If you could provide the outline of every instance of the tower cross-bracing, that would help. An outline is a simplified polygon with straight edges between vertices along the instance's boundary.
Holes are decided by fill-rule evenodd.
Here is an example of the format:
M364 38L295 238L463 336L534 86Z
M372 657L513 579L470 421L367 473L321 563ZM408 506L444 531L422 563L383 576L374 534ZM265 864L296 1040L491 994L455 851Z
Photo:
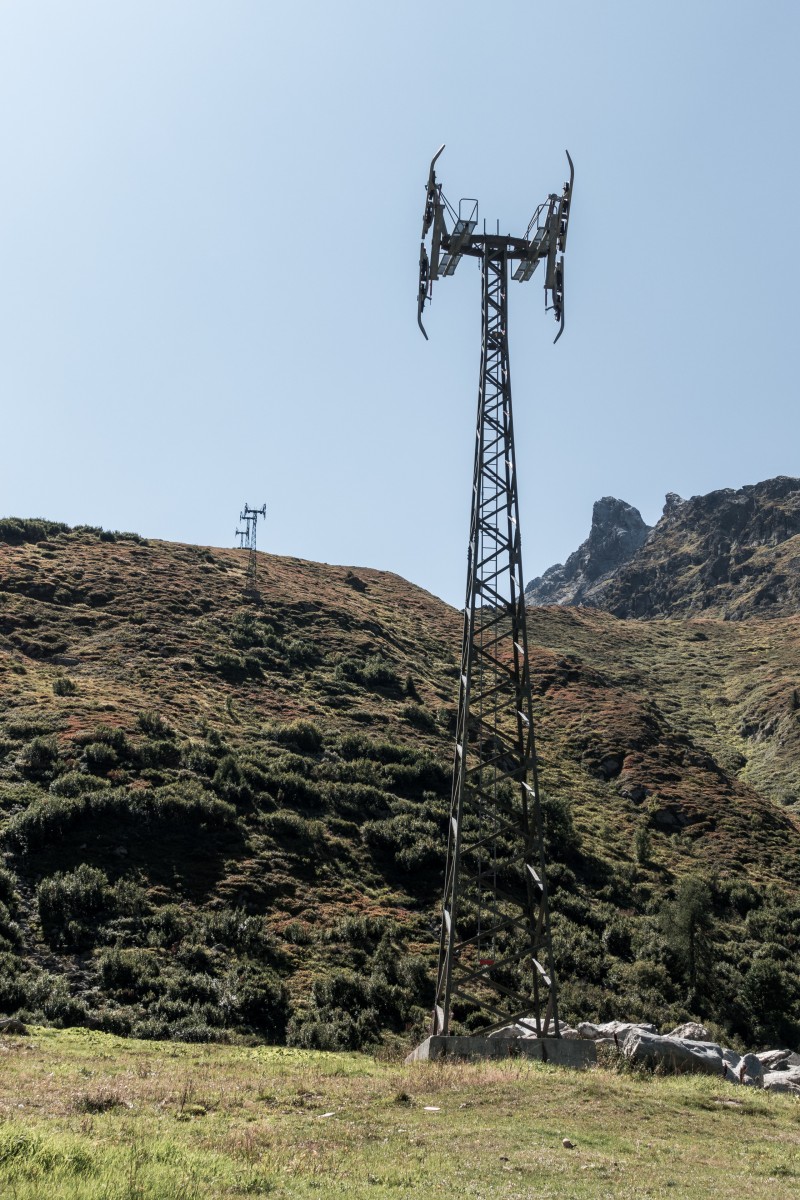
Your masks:
M545 264L545 294L563 332L563 265L574 169L560 196L552 195L538 207L523 238L477 232L477 201L461 201L457 214L444 198L434 170L441 149L430 165L420 258L419 325L434 279L453 274L463 256L480 258L482 281L482 345L458 710L436 990L431 1033L448 1035L455 1015L472 1032L488 1033L515 1023L542 1036L559 1036L557 992L553 961L544 844L531 695L508 348L508 265L515 263L514 280L530 280L540 260Z

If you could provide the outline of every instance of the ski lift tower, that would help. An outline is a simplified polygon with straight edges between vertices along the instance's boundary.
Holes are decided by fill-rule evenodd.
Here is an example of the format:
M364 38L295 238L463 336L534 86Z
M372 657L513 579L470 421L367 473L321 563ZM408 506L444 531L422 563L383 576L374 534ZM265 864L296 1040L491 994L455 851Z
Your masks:
M257 590L256 586L257 564L257 523L259 515L264 519L266 515L266 503L259 509L253 508L246 503L240 514L240 521L244 523L245 528L236 530L234 535L240 539L240 547L249 551L245 585L245 593L250 594L255 594Z
M509 366L507 289L510 268L516 281L527 282L542 263L546 306L559 324L556 342L564 329L564 261L574 170L568 153L570 176L560 195L552 194L537 207L523 237L478 231L478 200L461 199L457 212L446 199L434 171L443 145L431 161L423 219L417 323L427 339L421 320L435 280L453 275L463 257L479 259L482 278L482 343L460 683L439 958L431 1035L450 1035L454 1004L470 1033L489 1034L508 1027L521 1036L560 1038L531 698Z

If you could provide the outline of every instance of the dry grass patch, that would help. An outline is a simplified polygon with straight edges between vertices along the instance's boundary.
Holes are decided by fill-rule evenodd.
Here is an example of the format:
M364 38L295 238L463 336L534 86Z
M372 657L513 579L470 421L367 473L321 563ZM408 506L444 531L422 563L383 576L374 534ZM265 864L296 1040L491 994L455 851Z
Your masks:
M534 1063L414 1064L379 1062L366 1056L268 1048L155 1045L79 1031L36 1030L28 1043L4 1042L0 1119L0 1179L14 1200L142 1200L269 1195L288 1197L342 1196L380 1198L405 1194L432 1200L459 1195L484 1198L571 1197L731 1197L731 1180L747 1180L748 1196L776 1200L795 1196L800 1179L800 1105L793 1098L741 1092L708 1078L657 1079L598 1070L582 1074Z

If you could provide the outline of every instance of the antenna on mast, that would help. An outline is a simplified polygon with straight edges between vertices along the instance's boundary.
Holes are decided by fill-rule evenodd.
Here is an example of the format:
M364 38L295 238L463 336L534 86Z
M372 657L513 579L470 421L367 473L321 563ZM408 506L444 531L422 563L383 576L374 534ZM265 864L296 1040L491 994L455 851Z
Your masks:
M435 165L445 147L443 143L430 163L423 218L418 296L418 324L427 341L428 336L422 323L423 308L432 298L433 282L440 277L453 275L464 254L481 259L488 248L498 251L505 247L508 262L518 262L512 277L515 281L528 282L540 261L546 260L544 287L546 311L553 311L560 329L554 341L558 341L564 329L564 259L574 178L574 166L570 154L566 151L570 172L569 180L564 184L561 195L552 194L536 208L523 237L501 236L487 235L485 225L482 235L474 235L478 217L478 201L471 199L461 199L457 214L442 192L442 186L436 180Z
M449 1035L455 1005L461 1020L468 1016L470 1032L483 1020L483 1035L504 1029L560 1038L530 680L508 348L508 270L514 263L513 280L526 283L544 261L545 311L552 311L559 326L556 342L564 329L564 259L575 169L567 152L570 174L560 195L552 194L536 208L523 237L478 231L478 200L461 199L457 212L444 195L434 170L443 145L430 162L423 219L418 298L418 325L427 340L422 318L435 280L453 275L464 256L480 259L482 279L482 351L458 710L438 969L431 1035Z

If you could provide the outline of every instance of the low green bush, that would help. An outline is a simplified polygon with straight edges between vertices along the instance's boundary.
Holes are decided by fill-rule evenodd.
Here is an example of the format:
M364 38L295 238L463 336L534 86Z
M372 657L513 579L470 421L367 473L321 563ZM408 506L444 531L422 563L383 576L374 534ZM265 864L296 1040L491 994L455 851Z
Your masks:
M149 1013L145 1016L132 1022L130 1026L130 1036L137 1039L145 1040L168 1041L170 1036L170 1023L164 1016L154 1016Z
M50 784L49 791L52 795L74 798L86 792L101 791L109 787L108 781L81 771L71 771L59 776Z
M176 1020L169 1028L169 1037L174 1041L192 1044L223 1043L229 1040L227 1032L213 1024L211 1019L216 1018L219 1014L211 1005L205 1005L202 1011L192 1012L181 1020Z
M272 783L275 777L271 776L252 761L244 760L239 760L239 766L241 773L243 790L239 797L245 799L245 787L249 794L248 799L258 798L259 807L269 807L271 803L274 803L272 793ZM234 802L233 798L229 796L227 798Z
M322 659L322 654L314 642L295 638L286 642L285 651L287 660L293 667L317 665Z
M191 744L181 747L181 767L202 776L209 776L213 774L215 767L216 757L203 746L195 744Z
M114 906L117 912L123 916L140 920L148 914L150 909L146 891L138 884L134 880L123 877L117 880L113 888L114 898Z
M140 731L150 737L162 740L170 740L176 738L176 731L163 719L159 713L153 710L149 710L139 714L137 718L137 724Z
M24 1007L19 1015L35 1024L49 1024L59 1027L71 1027L85 1025L88 1018L88 1010L85 1002L79 997L73 995L67 978L63 975L57 975L42 971L35 971L20 979L24 987Z
M214 955L208 946L200 942L187 939L175 950L175 961L181 965L188 973L209 977L213 974L214 964Z
M136 800L135 811L155 820L190 820L202 826L219 829L236 825L237 816L235 808L193 782L171 784L154 790L152 794L140 792L141 800Z
M385 935L396 931L396 923L384 917L364 914L349 914L342 917L326 931L326 941L344 941L363 949L374 949Z
M0 952L17 952L22 946L22 933L20 927L16 921L12 919L12 910L0 899ZM12 903L15 910L16 904Z
M24 961L18 955L7 948L0 948L0 1011L5 1015L14 1015L27 1006L27 980Z
M319 822L309 821L299 814L291 810L284 809L264 815L263 824L266 831L275 837L301 843L309 847L318 840L322 832Z
M290 1014L289 998L285 984L273 970L261 964L244 961L232 966L225 978L220 1002L226 1018L226 1024L237 1026L243 1023L273 1043L283 1044L286 1039L286 1029Z
M34 781L42 781L51 778L58 765L59 757L59 750L57 741L54 735L35 737L28 745L23 748L18 760L18 768L25 777Z
M285 749L280 753L274 756L266 757L258 760L262 766L264 771L270 773L288 773L308 779L314 774L315 763L309 757L290 749Z
M203 935L209 944L221 944L228 948L255 958L278 957L274 937L266 930L264 917L260 914L247 913L243 908L231 908L226 906L204 914L202 923Z
M361 829L364 842L374 850L390 855L400 869L409 873L437 871L444 866L446 846L437 825L420 812L397 815L385 820L366 821Z
M548 860L567 861L580 850L580 838L575 826L571 804L564 797L541 794L540 800L546 856Z
M380 787L384 781L380 771L380 765L372 759L364 758L355 758L347 760L340 759L326 762L324 773L326 781L334 783L356 783Z
M296 750L309 753L317 753L322 747L324 740L323 732L311 720L299 719L285 725L276 725L269 731L273 739Z
M283 806L289 805L317 812L323 805L323 795L321 786L308 780L301 775L290 772L273 771L263 772L264 787L270 797Z
M716 881L715 888L723 904L727 904L742 917L746 917L750 911L759 907L763 902L763 893L747 880L733 879L724 881L720 880Z
M105 724L100 724L90 733L86 735L81 739L76 739L78 743L85 746L94 743L101 743L114 749L121 758L127 758L131 752L131 747L127 736L124 730L118 726L112 726Z
M0 901L4 904L12 911L16 909L18 899L16 879L12 872L4 867L0 867Z
M241 683L251 677L258 678L261 674L261 666L257 659L251 655L245 656L239 654L223 651L218 651L207 660L203 659L200 664L230 682L235 683Z
M610 954L618 958L625 959L630 958L632 938L634 931L630 919L620 913L606 925L602 935L602 941L605 948Z
M181 751L179 747L174 741L165 739L147 741L138 751L138 758L142 767L149 768L165 767L172 768L179 766L181 762Z
M186 782L146 790L108 789L97 792L86 792L77 796L43 796L9 819L2 836L7 842L22 852L37 850L84 824L96 824L107 821L115 825L134 824L138 833L155 832L161 822L177 823L179 827L192 826L220 830L236 825L236 811L234 807L205 791L195 782Z
M427 1006L431 986L426 965L417 957L409 958L404 949L394 938L393 924L385 919L357 918L348 932L355 937L359 929L366 934L369 956L362 972L338 969L314 979L308 1008L291 1016L287 1031L287 1041L291 1045L330 1050L356 1050L375 1045L386 1030L403 1031L420 1016L419 1004ZM382 927L377 947L373 942Z
M282 930L282 936L285 941L295 946L303 946L310 945L314 940L314 931L311 926L307 921L294 919L287 922Z
M376 741L366 735L357 733L342 736L339 743L339 752L345 760L366 759L378 762L382 764L412 762L416 759L417 753L415 749L384 741Z
M88 771L97 776L105 775L116 766L119 760L117 752L113 747L104 742L94 742L84 746L83 760Z
M395 668L380 655L372 655L365 659L353 656L341 656L334 672L335 678L357 683L366 688L391 693L399 696L403 694L403 684Z
M249 611L244 611L237 614L230 628L230 637L232 645L237 649L246 650L261 648L268 648L283 652L284 644L275 625Z
M252 802L253 796L252 790L246 781L235 756L228 754L219 760L212 781L212 786L215 793L224 800L234 804L248 804Z
M312 1049L339 1051L344 1050L357 1050L378 1041L379 1033L378 1015L371 1003L369 982L350 971L337 971L313 981L308 1011L292 1017L287 1028L287 1041L289 1045Z
M138 948L125 949L111 948L102 952L98 960L98 969L101 986L107 993L120 999L143 999L156 996L158 992L157 985L161 975L161 965L154 951Z
M634 836L634 852L636 860L640 865L648 865L652 852L652 836L647 821L642 821L637 827Z
M147 939L149 945L153 947L172 947L189 934L192 927L192 922L190 914L184 907L176 904L165 904L157 908L149 919Z
M419 796L423 791L430 791L444 795L449 793L451 785L451 768L439 763L431 754L422 754L411 762L386 764L381 773L389 789L405 795Z
M39 916L45 938L52 947L81 948L94 943L101 918L109 913L112 902L112 894L107 877L103 871L82 862L73 872L57 872L39 882L36 893Z
M55 695L60 696L71 696L76 694L78 690L77 683L71 678L65 675L59 675L53 680L52 689Z
M220 1002L220 983L206 968L211 968L213 961L211 955L204 948L193 944L181 947L171 968L163 972L164 992L168 1000L182 1002L191 1007L210 1004L217 1010ZM188 964L194 961L200 965L201 970L192 970ZM215 1012L214 1023L223 1023L219 1013Z
M26 717L8 719L5 724L5 734L12 739L23 741L51 732L53 727L51 723L46 720L37 720Z
M70 527L64 523L50 521L43 518L29 519L14 517L0 519L0 542L13 545L44 541L61 533L70 533Z
M320 788L327 804L336 812L344 816L361 820L386 818L391 814L390 797L380 789L367 784L355 782L351 783L325 782Z
M417 728L427 732L435 732L439 729L435 716L420 704L415 702L403 704L401 714L409 723Z
M368 657L359 673L359 682L368 687L395 690L401 690L401 682L397 672L388 662L379 655Z

